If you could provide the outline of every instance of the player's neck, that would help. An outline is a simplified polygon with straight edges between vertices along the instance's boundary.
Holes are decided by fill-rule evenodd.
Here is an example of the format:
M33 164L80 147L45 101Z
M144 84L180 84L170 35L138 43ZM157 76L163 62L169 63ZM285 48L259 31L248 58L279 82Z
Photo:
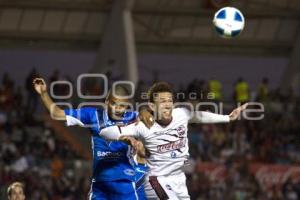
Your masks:
M160 125L164 127L168 126L172 121L173 118L171 117L170 119L166 119L156 120L156 122Z

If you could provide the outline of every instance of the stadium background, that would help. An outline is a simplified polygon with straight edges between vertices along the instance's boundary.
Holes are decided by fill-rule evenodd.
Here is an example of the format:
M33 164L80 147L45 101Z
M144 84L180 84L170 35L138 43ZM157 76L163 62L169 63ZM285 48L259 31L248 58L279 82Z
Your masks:
M187 170L189 191L192 199L300 199L300 170L299 115L300 25L300 2L296 0L245 0L241 1L223 0L135 0L30 0L16 1L0 1L0 75L1 79L0 98L0 199L5 199L5 191L8 184L16 180L25 181L27 199L84 199L89 189L91 168L89 136L87 131L79 128L65 128L63 124L52 120L42 107L38 97L31 88L31 79L40 74L48 83L59 80L68 80L75 83L79 74L86 73L103 73L109 76L110 84L115 80L131 80L136 83L136 100L141 101L138 94L143 91L155 81L164 80L173 84L177 90L188 94L193 92L198 94L196 99L189 99L198 102L205 101L211 80L218 80L222 85L222 98L216 101L224 102L225 112L231 110L239 100L234 97L237 80L242 78L249 87L249 100L262 102L265 106L265 118L260 121L241 121L227 125L203 125L191 124L189 128L191 160L191 166ZM213 30L211 21L214 11L225 5L235 6L244 13L246 20L245 30L240 37L230 40L219 38ZM83 85L84 93L97 95L101 92L102 84ZM79 98L75 91L70 99L55 99L60 102L72 102L74 106L88 100ZM69 93L67 87L55 87L55 93L61 95Z

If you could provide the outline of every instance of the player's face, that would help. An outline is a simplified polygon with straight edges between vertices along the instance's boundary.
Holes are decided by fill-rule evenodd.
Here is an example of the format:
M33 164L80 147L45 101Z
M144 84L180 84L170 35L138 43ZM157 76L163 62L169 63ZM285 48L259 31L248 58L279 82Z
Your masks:
M125 111L128 109L129 104L129 100L124 98L124 100L122 97L122 99L111 96L108 100L107 102L108 112L109 117L110 117L115 120L121 120Z
M11 197L10 195L9 200L25 200L25 196L22 188L20 187L16 187L12 190Z
M156 111L158 120L161 121L169 121L172 119L173 103L173 96L171 93L167 92L163 92L156 94L156 95L154 99L154 110Z

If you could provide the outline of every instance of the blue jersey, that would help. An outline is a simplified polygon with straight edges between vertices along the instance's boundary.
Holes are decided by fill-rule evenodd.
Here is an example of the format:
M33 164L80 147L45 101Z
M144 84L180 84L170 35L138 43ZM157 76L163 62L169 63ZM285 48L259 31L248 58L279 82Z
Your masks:
M80 125L89 128L92 134L93 167L93 182L124 180L135 181L135 175L134 162L132 156L132 150L131 146L119 141L114 141L110 142L103 139L98 135L101 128L117 124L117 123L126 125L135 121L138 115L137 112L125 112L123 119L118 121L110 119L106 111L107 110L88 107L79 109L66 109L65 112L67 123L67 125Z
M146 179L146 175L149 169L147 165L145 164L137 164L135 165L136 177L136 189L139 199L140 200L147 200L144 189L145 179Z

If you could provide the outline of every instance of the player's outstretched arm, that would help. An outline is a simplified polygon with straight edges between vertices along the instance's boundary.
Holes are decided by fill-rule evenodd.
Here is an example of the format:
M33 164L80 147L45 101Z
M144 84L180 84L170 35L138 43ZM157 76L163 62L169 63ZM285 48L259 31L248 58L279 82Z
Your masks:
M66 120L65 112L55 104L49 95L47 91L47 87L45 82L43 78L36 78L33 80L33 84L36 91L40 96L45 106L54 118L58 120Z
M249 103L246 103L242 105L233 110L229 115L225 115L217 114L209 112L201 111L195 111L193 116L190 122L195 123L227 123L234 120L238 119L242 112L243 111L247 108L248 104Z

